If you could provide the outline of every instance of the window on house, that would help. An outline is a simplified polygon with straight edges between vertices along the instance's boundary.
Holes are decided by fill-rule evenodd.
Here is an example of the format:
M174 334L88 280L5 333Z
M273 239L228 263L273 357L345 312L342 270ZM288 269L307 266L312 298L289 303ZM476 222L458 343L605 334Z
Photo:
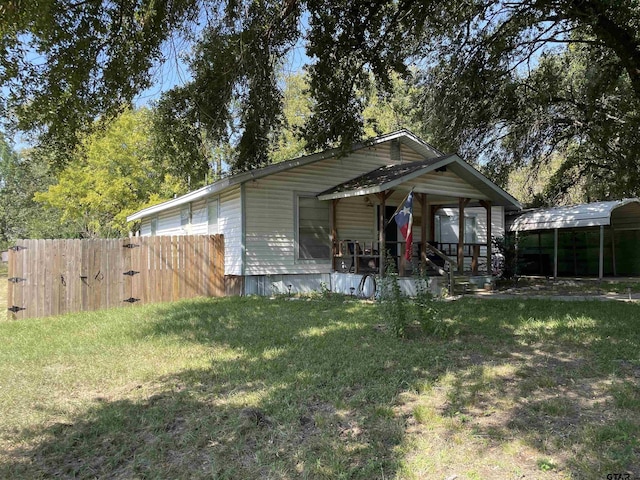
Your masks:
M298 197L298 234L297 245L298 247L297 258L305 260L330 260L330 232L329 209L329 202L322 202L313 197L301 197Z
M435 239L440 243L457 243L459 236L459 215L453 215L449 216L445 215L436 215L435 220ZM476 216L465 216L464 223L464 243L477 243L477 231Z
M152 217L150 221L150 234L154 237L157 233L158 218L156 217Z
M180 221L181 227L183 231L188 233L190 229L191 219L191 204L187 204L187 205L182 207L180 213Z
M207 204L208 229L208 234L218 234L218 203L217 199L210 199Z
M470 217L465 217L464 222L465 220L465 224L464 241L466 243L477 243L477 238L476 217L471 215Z

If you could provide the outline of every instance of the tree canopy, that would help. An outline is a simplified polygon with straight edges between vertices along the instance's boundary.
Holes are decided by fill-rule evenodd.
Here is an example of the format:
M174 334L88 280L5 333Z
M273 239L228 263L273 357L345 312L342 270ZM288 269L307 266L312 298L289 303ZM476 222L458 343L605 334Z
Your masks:
M285 121L283 108L284 88L277 75L293 51L304 43L311 107L300 130L308 151L335 144L346 147L366 134L365 112L374 90L382 97L392 91L394 73L408 80L418 70L417 87L422 131L443 150L457 150L484 163L491 177L505 183L510 167L543 163L553 152L565 158L548 196L556 199L573 176L589 177L592 196L638 195L637 121L640 108L640 7L637 0L473 0L461 2L438 0L307 1L195 0L149 1L11 0L0 8L0 80L4 89L2 114L22 128L39 133L41 141L60 152L98 119L109 119L153 81L153 67L163 60L178 41L186 45L184 59L192 73L189 81L166 93L159 101L157 123L165 133L165 146L176 151L175 162L199 175L206 166L199 151L230 140L235 147L234 170L245 170L268 163Z
M124 112L103 131L85 137L75 150L73 158L57 176L57 182L49 186L47 190L35 194L35 200L50 208L54 208L61 212L63 220L73 222L82 227L77 234L87 237L109 237L126 236L129 231L126 217L137 210L186 192L187 185L169 174L154 156L154 149L150 142L150 113L144 109L135 111L129 110Z
M74 221L62 221L62 212L55 208L44 208L34 200L34 194L47 190L56 180L52 172L47 158L37 156L31 151L15 152L7 140L0 135L0 250L4 250L18 239L29 238L66 238L78 235L79 227Z

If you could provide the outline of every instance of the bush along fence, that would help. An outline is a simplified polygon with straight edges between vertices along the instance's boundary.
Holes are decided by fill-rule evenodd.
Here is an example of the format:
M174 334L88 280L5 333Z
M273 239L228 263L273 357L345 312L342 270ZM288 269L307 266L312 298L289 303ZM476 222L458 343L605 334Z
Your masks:
M18 241L9 251L8 286L8 310L10 319L19 319L50 316L67 313L174 300L199 296L225 296L224 257L224 241L222 235L168 236L136 237L123 239L27 240Z

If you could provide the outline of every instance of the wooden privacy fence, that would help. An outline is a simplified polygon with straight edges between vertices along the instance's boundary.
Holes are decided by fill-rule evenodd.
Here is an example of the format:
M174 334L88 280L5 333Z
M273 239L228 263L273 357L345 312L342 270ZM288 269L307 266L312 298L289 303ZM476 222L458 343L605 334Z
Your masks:
M49 316L66 313L173 300L203 296L225 296L224 259L224 243L222 235L200 236L160 236L119 239L45 240L22 240L9 250L8 306L9 318L18 319Z

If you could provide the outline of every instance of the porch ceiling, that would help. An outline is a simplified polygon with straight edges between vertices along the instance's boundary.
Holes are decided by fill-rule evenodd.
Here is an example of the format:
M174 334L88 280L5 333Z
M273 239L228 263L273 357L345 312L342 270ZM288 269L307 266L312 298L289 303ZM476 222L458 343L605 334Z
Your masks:
M433 172L445 167L459 177L477 192L476 197L482 200L491 200L494 205L500 205L512 209L521 209L520 204L510 195L485 177L455 154L450 154L444 156L428 159L421 161L381 167L365 174L331 188L321 193L316 197L320 200L328 200L360 196L382 192L412 181L423 175ZM435 185L433 189L416 188L416 192L431 193L444 197L453 198L466 195L457 195L452 192L439 190Z

